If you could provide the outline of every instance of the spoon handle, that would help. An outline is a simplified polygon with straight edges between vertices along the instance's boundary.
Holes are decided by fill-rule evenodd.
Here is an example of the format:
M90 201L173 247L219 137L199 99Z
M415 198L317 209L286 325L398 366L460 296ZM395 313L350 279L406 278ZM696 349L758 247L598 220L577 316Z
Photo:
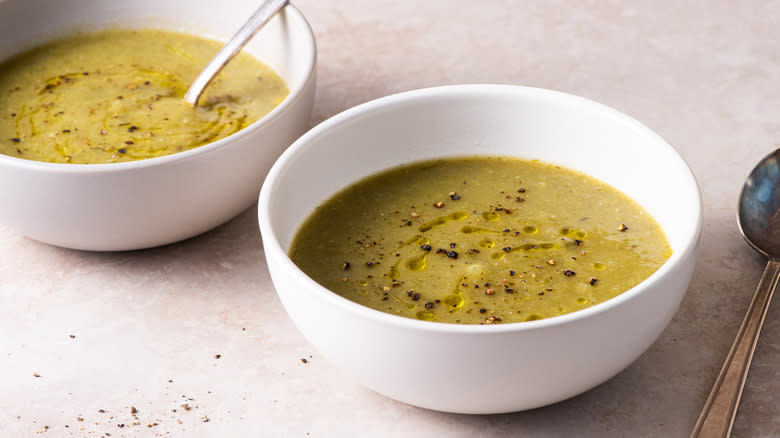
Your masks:
M268 0L263 3L236 34L232 38L211 60L195 79L185 94L184 100L193 105L197 105L197 101L205 88L211 81L224 67L244 46L272 17L288 3L288 0Z
M746 378L759 335L764 322L771 299L780 278L780 261L770 258L746 315L724 364L715 382L692 433L691 438L727 437L730 435Z

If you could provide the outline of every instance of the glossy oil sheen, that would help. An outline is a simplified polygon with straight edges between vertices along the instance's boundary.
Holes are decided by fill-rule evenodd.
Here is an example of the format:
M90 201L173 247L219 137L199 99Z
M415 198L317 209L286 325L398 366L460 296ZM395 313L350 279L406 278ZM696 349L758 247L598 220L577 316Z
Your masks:
M608 300L642 281L662 265L672 252L663 232L650 215L628 196L587 175L549 164L503 157L471 157L420 162L383 172L352 185L317 208L296 235L289 254L295 263L320 284L351 300L387 313L430 321L473 324L530 321L568 313Z
M151 158L186 150L218 140L236 132L253 123L276 107L289 93L284 81L271 69L247 53L241 53L210 85L197 108L183 100L183 95L198 72L221 46L218 42L187 34L157 30L113 30L79 34L35 48L0 64L0 153L20 158L57 163L109 163Z

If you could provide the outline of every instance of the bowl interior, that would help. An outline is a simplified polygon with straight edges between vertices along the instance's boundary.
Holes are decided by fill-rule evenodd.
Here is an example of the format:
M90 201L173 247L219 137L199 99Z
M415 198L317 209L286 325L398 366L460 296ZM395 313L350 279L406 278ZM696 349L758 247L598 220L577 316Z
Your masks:
M272 230L282 249L287 250L296 231L315 206L339 190L363 177L390 167L418 160L449 156L480 155L505 155L554 163L584 172L621 190L647 209L665 231L675 254L694 243L700 219L700 200L697 185L687 165L672 147L648 128L630 117L592 101L553 91L522 87L489 85L467 85L426 89L387 97L357 107L338 115L316 127L300 139L280 158L265 183L270 198L266 208Z
M193 34L225 42L239 29L258 6L258 2L250 0L224 0L217 2L205 0L168 0L164 1L144 0L107 1L102 0L0 0L0 60L4 59L46 42L75 32L92 31L113 27L130 28L159 28ZM246 50L271 67L284 79L290 89L290 96L304 86L313 69L315 48L307 23L293 6L287 5L283 11L275 17L245 46Z

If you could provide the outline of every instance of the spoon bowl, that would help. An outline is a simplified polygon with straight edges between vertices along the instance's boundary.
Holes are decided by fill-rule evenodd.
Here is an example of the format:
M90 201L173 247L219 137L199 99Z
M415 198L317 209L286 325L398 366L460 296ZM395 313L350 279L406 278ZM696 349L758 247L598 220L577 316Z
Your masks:
M748 243L757 251L767 256L769 260L736 338L721 370L715 382L693 431L690 437L728 437L731 432L752 358L771 300L780 278L780 148L761 159L747 178L739 198L737 221L740 231Z
M774 258L780 258L780 148L764 158L756 167L747 179L740 195L738 211L738 225L743 236L752 247L764 255Z

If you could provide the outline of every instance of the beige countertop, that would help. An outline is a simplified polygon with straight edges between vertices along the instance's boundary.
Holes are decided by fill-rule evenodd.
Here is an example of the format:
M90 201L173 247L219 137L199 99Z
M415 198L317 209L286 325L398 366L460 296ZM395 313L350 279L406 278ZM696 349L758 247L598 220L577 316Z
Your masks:
M486 1L338 1L296 0L314 29L319 45L319 84L312 125L355 104L398 91L454 83L505 83L550 88L597 100L639 119L666 138L690 164L700 184L705 205L702 244L693 279L679 312L655 344L638 360L613 379L573 399L532 411L492 416L451 415L404 405L362 388L318 355L291 324L274 292L264 260L254 206L230 222L199 237L165 247L126 253L90 253L60 249L33 241L0 225L0 436L112 436L427 437L688 436L743 317L765 263L742 241L735 224L735 203L745 175L760 158L780 145L780 2L774 1ZM739 437L780 436L780 303L770 309L732 435Z

